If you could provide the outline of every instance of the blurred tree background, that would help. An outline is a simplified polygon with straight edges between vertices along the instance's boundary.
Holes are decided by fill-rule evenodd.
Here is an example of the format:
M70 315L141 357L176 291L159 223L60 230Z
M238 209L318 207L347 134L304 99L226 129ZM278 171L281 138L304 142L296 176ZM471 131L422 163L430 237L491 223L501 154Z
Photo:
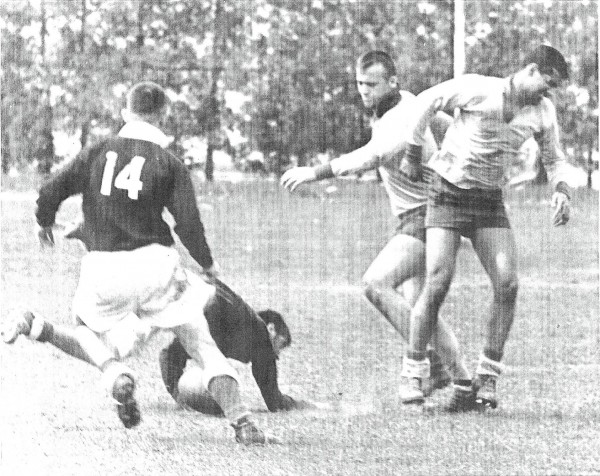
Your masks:
M173 106L165 128L173 140L171 147L191 165L203 166L208 180L213 176L213 152L226 151L237 167L279 174L291 163L308 164L321 154L338 155L368 141L369 133L354 83L354 61L358 55L372 48L387 50L397 62L402 88L416 93L453 76L453 0L421 1L411 0L7 0L0 5L2 80L1 96L2 172L33 166L44 174L74 155L82 146L120 128L124 94L136 80L154 80L166 86ZM466 72L502 76L511 72L529 48L544 41L563 51L573 69L569 85L556 95L563 145L571 163L587 171L597 167L598 105L598 1L587 0L465 0Z

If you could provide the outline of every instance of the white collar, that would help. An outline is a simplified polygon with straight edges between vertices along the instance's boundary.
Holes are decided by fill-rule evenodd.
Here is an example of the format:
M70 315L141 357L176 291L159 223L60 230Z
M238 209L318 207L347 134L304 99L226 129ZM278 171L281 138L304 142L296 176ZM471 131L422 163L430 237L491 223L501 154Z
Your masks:
M157 127L147 122L136 120L128 122L123 126L118 135L123 138L133 139L146 141L154 143L164 148L167 147L170 142L169 138Z

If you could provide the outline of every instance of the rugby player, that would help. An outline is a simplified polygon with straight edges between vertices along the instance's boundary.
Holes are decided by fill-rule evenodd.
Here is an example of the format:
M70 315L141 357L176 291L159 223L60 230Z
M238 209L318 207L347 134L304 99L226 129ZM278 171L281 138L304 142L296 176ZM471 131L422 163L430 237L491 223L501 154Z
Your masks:
M267 407L270 412L315 408L311 403L295 399L281 392L278 385L277 360L281 351L289 347L292 341L290 330L280 313L269 309L257 312L236 293L216 277L208 283L215 288L203 310L199 310L199 316L206 318L210 332L219 349L226 357L244 363L251 363L252 373ZM203 384L203 372L191 362L191 358L182 345L176 337L170 345L161 350L159 358L162 379L169 394L182 406L207 414L222 415L223 411ZM80 240L84 248L88 250L84 221L76 224L65 225L65 238ZM186 369L188 363L192 364Z
M37 202L36 216L39 227L38 237L43 245L54 245L53 226L60 204L70 196L81 193L87 243L90 252L82 258L80 277L72 307L76 322L75 328L55 325L30 311L14 314L2 332L3 341L13 343L21 333L34 340L50 343L70 354L94 365L102 371L109 393L117 402L117 414L127 429L140 424L140 410L134 395L136 381L133 371L121 361L145 343L150 336L162 328L173 331L185 349L204 370L204 383L227 417L235 431L236 441L248 445L276 441L256 427L246 406L241 399L237 374L211 337L206 319L199 318L199 312L210 299L212 287L184 270L169 227L162 217L163 209L167 207L175 221L174 230L195 261L209 278L218 273L204 232L190 175L184 164L165 149L168 141L160 127L169 106L165 92L156 82L140 82L130 89L123 115L126 124L116 136L84 149L75 159L42 185Z
M421 290L425 273L425 218L427 179L430 173L426 166L422 180L414 182L399 171L400 160L405 150L407 135L407 119L412 113L414 95L407 91L399 90L395 65L390 56L382 51L374 50L361 55L356 62L356 83L364 105L371 111L372 137L366 145L332 160L326 164L313 167L297 167L289 170L281 177L281 185L293 192L300 184L372 169L378 169L389 198L392 214L398 218L398 224L394 234L369 267L363 277L365 296L385 317L407 342L410 330L410 310ZM437 351L429 354L438 361L433 361L429 383L429 391L447 386L450 382L450 378L436 353L440 355L455 381L462 382L470 377L464 364L455 335L445 321L440 318L433 333L433 348ZM432 130L440 141L451 119L444 114L439 114L427 134L425 157L433 154L437 147ZM405 395L401 392L399 397L403 400L423 400L422 395Z
M205 307L204 312L212 336L220 350L226 357L245 363L250 363L253 376L260 390L267 408L271 412L313 408L309 402L297 400L281 392L278 385L277 360L281 351L291 345L291 333L281 314L272 310L255 311L237 294L217 278L213 283L215 287L215 292ZM202 371L194 366L185 368L191 358L176 337L171 344L161 350L159 359L162 378L167 390L177 402L184 406L207 414L220 415L224 412L203 385Z
M454 275L456 257L462 236L469 238L492 284L493 298L486 328L485 342L472 383L465 385L456 384L450 406L456 411L466 411L477 408L477 401L494 408L498 405L496 391L497 381L503 369L501 362L505 345L513 322L518 286L516 267L516 245L504 205L502 189L507 180L507 169L516 159L522 144L532 137L537 141L542 162L554 186L551 204L554 209L553 224L559 226L567 223L570 211L570 192L564 171L565 158L559 147L558 128L555 107L547 96L549 91L568 78L568 66L562 54L550 46L542 45L530 52L517 72L505 78L500 78L469 74L445 82L420 93L413 105L408 133L409 145L400 170L418 183L423 172L421 157L429 155L420 149L427 146L427 126L439 110L454 114L454 119L439 150L428 163L433 171L427 205L427 273L425 286L412 311L413 322L407 356L404 362L404 391L415 394L415 399L422 399L430 365L426 351L438 318L438 314Z

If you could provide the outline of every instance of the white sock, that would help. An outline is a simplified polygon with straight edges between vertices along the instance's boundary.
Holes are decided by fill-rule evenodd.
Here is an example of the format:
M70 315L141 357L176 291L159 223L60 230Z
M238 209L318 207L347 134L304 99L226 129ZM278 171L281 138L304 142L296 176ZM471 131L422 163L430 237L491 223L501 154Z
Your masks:
M405 356L403 362L403 366L401 375L402 377L413 378L426 379L430 377L430 361L427 357L423 360L419 361L411 359Z
M35 314L31 324L30 333L26 336L32 340L38 340L41 335L44 328L44 323L45 323L44 319L36 315Z

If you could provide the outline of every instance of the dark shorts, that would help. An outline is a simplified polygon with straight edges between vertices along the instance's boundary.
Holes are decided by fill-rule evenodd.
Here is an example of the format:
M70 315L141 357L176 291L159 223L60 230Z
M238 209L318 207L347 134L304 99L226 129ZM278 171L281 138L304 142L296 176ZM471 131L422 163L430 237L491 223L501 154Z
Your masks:
M425 243L426 241L425 214L426 216L426 205L423 205L403 213L397 217L399 222L395 232L396 235L402 234L403 235L407 235L415 238Z
M479 228L511 228L506 212L503 199L502 190L462 189L450 183L438 174L433 173L429 187L426 222L426 227L449 228L458 229L463 236L472 237L474 231Z

